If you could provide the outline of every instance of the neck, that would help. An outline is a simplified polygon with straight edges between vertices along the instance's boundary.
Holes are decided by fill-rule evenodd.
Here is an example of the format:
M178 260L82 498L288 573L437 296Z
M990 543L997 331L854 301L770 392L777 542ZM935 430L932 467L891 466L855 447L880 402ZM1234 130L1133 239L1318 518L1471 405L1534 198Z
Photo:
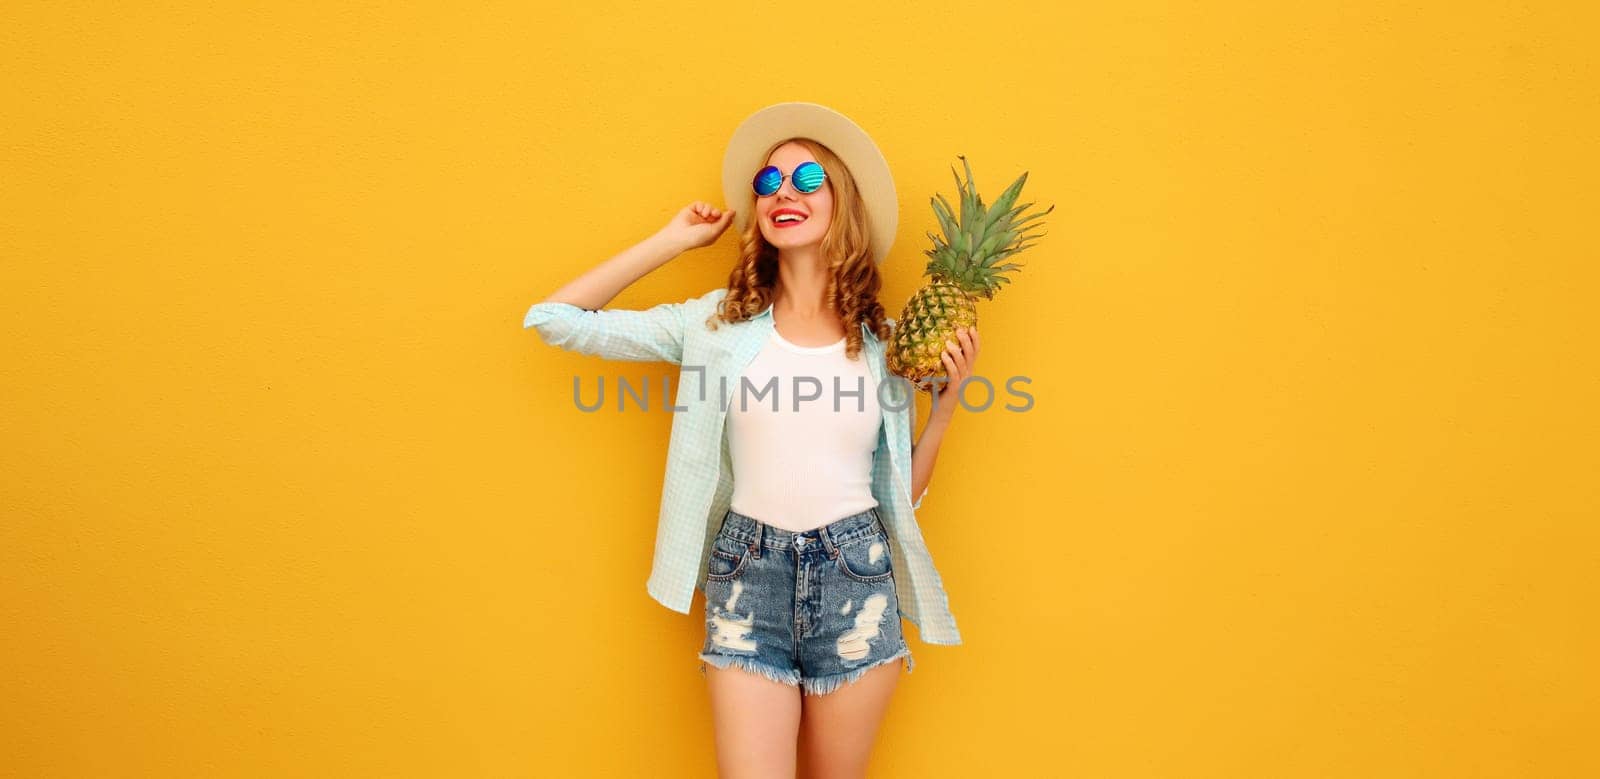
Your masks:
M796 249L780 251L777 278L775 285L774 307L807 319L832 313L825 300L828 278L828 267L817 246L809 246Z

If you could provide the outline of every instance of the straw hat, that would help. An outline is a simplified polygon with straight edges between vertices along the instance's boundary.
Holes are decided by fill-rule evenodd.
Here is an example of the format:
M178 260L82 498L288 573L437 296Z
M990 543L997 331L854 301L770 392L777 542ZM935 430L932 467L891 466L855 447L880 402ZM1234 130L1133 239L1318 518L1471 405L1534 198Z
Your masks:
M898 203L893 178L886 160L868 134L843 114L821 105L807 102L782 102L762 108L744 120L735 131L726 148L723 164L723 185L726 206L736 210L734 226L740 233L744 230L750 216L747 205L753 197L751 185L754 175L766 163L765 154L771 146L787 138L802 137L820 142L834 152L846 165L864 202L868 216L872 257L880 264L892 245L898 224Z

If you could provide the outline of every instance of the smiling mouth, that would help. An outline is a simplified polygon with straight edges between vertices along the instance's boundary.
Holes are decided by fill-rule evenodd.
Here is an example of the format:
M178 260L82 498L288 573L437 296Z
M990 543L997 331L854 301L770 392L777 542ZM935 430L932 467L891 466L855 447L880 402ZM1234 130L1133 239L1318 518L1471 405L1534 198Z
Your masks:
M791 227L802 224L808 220L808 217L791 213L784 213L770 220L775 227L782 228Z

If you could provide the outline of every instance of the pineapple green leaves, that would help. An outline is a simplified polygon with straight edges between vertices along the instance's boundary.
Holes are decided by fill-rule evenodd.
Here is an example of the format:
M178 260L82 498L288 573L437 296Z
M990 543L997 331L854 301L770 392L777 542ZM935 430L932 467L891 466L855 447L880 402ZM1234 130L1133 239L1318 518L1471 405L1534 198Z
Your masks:
M1011 283L1007 274L1023 267L1016 263L995 264L1034 245L1033 241L1047 233L1028 231L1041 225L1035 221L1050 213L1055 207L1025 217L1021 217L1034 203L1014 205L1029 175L1025 172L1007 188L992 206L986 206L977 190L970 165L964 156L958 155L965 169L966 181L952 168L960 202L959 217L940 193L930 201L944 236L928 232L934 248L923 252L931 258L923 273L951 281L967 292L990 299L1002 283Z

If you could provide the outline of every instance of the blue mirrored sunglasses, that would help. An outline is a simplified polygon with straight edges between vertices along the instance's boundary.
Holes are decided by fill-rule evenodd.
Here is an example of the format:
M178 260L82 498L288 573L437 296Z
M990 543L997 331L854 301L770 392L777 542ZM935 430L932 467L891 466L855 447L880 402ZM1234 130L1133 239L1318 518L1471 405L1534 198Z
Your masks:
M790 178L794 189L802 193L812 193L819 189L826 179L826 174L822 166L814 161L806 161L797 166L790 176L785 177L777 166L770 165L763 168L755 175L752 183L754 192L759 196L767 196L776 193L781 187L785 178Z

